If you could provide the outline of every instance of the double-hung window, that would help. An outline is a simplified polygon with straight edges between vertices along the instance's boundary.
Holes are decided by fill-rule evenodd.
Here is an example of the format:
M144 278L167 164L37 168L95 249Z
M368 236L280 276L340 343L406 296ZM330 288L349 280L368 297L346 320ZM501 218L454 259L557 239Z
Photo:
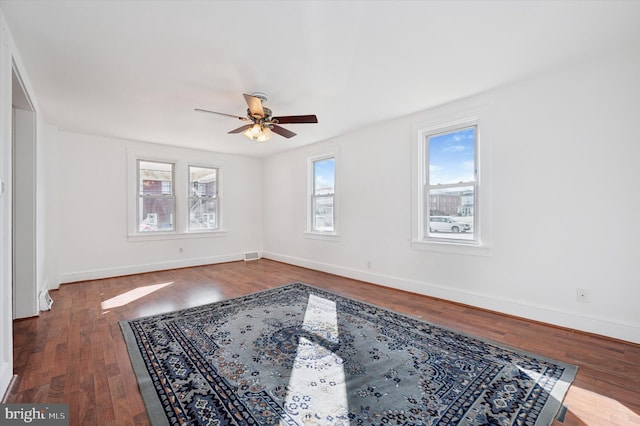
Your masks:
M422 238L427 241L436 241L478 244L477 221L478 179L477 151L478 127L476 121L470 121L423 132L423 162L422 233Z
M218 169L214 168L193 166L189 166L189 218L188 231L194 231L218 229Z
M174 220L176 205L174 186L174 163L137 160L137 196L138 200L137 215L138 232L144 233L149 232L165 232L174 230Z
M145 241L171 239L221 237L225 236L221 203L222 187L222 168L213 161L209 165L196 157L178 158L160 150L154 152L129 150L127 154L128 171L127 178L128 189L127 232L129 241Z
M335 233L336 229L335 224L335 156L331 155L313 159L310 162L310 231L316 233Z

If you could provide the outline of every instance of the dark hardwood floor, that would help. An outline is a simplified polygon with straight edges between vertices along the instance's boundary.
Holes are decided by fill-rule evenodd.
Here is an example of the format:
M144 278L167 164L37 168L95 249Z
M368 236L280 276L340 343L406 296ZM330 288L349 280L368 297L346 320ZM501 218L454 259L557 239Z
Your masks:
M149 424L118 321L199 305L293 282L300 281L423 319L427 321L580 366L578 374L565 399L568 411L563 425L640 425L640 346L523 320L289 265L263 259L258 261L228 263L62 285L59 290L52 291L53 308L38 317L14 321L14 366L18 377L5 402L52 403L69 403L71 425L108 425Z

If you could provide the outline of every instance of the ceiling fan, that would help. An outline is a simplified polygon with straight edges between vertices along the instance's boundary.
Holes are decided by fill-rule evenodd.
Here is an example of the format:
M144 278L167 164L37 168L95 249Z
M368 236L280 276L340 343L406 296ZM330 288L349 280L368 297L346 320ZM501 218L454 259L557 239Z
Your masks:
M289 124L318 123L316 115L273 116L271 110L261 105L267 101L267 96L263 93L258 92L251 95L243 94L245 100L248 106L246 117L239 116L197 108L195 108L196 111L205 112L232 117L249 123L228 132L229 134L242 133L249 139L262 142L271 138L274 133L289 139L297 134L282 127L278 124Z

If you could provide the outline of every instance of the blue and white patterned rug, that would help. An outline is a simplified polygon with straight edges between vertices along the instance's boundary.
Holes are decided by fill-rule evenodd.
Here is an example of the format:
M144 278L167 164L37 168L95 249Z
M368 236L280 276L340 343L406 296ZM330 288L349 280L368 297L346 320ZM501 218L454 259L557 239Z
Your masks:
M300 283L288 285L233 299L175 312L120 322L149 416L153 424L252 425L547 425L551 424L577 371L576 367L468 336L403 315Z

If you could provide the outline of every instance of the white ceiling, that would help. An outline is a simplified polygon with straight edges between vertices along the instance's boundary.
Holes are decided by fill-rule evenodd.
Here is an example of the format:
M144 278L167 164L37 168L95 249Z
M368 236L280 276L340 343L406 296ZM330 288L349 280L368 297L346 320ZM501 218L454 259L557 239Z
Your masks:
M208 1L56 1L0 0L1 5L45 121L64 130L248 155L263 156L330 138L380 121L408 114L516 81L569 63L640 44L640 1ZM241 93L266 92L274 115L318 114L319 124L282 125L299 135L289 140L276 136L267 143L250 142L240 135L225 134L243 123L232 118L194 112L195 107L244 116L246 107Z

